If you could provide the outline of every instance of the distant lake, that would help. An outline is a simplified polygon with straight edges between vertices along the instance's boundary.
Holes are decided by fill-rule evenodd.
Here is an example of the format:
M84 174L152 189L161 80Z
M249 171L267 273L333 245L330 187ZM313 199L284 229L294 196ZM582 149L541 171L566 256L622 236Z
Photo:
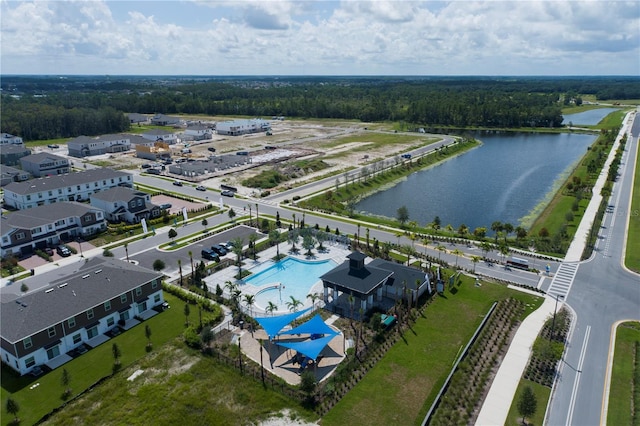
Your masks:
M573 114L567 114L563 116L563 120L562 124L567 124L570 122L574 124L593 125L597 124L605 117L609 114L613 112L618 110L618 108L599 108Z
M393 187L370 196L356 204L357 210L371 214L396 218L398 208L404 205L408 209L410 220L422 225L432 222L436 215L440 217L442 227L451 224L455 228L464 223L470 230L484 226L490 231L490 225L495 221L508 222L516 226L538 205L553 188L554 182L571 168L586 153L587 149L596 139L595 135L569 133L554 134L496 133L477 133L472 136L482 141L483 145L431 168L414 173Z

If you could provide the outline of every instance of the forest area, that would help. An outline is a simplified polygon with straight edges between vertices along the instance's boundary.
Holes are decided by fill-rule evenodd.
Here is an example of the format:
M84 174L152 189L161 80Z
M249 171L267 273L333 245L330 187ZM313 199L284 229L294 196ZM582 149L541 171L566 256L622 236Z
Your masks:
M211 116L250 117L282 116L312 119L344 119L368 122L404 122L407 128L427 127L544 128L562 127L562 107L570 103L581 103L581 95L592 95L599 99L640 99L640 87L638 77L590 77L578 78L556 77L324 77L107 77L103 76L83 77L7 76L2 79L2 113L0 125L3 132L18 135L27 141L122 132L129 129L129 121L124 113L198 114Z

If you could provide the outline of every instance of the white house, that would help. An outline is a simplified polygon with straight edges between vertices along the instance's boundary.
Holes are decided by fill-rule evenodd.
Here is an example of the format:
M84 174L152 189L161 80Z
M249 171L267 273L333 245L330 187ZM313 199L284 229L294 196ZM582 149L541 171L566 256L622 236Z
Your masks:
M2 133L0 137L0 145L14 144L19 145L23 144L23 140L21 137L13 135L6 133Z
M236 120L220 122L216 123L216 132L220 135L229 135L234 136L253 133L263 132L269 130L271 127L269 122L261 119L257 119L240 120Z
M145 132L141 135L144 139L155 142L156 141L160 141L169 144L174 144L178 142L178 138L176 134L172 132L166 130L158 129L152 129Z
M80 136L68 142L67 141L68 152L70 156L82 158L84 157L112 153L125 152L131 149L131 139L128 135L120 134L113 134L109 135L103 135L95 137Z
M97 193L92 195L90 201L91 205L105 212L108 221L117 222L123 221L131 223L138 223L143 219L152 219L160 216L162 212L159 206L152 203L150 194L124 187L115 187Z
M29 172L35 177L41 177L51 175L65 174L70 172L70 163L68 159L48 153L42 152L19 158L23 170Z
M98 168L79 172L34 179L23 182L12 182L4 187L4 199L6 206L21 210L64 201L76 201L89 200L91 195L106 189L119 186L133 187L133 177L130 173L104 168Z

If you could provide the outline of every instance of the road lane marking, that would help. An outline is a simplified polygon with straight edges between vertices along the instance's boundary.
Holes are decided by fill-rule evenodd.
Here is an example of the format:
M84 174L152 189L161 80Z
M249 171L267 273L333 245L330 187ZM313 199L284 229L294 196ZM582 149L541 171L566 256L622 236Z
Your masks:
M566 426L571 426L573 413L575 406L580 379L581 378L582 368L586 354L587 347L590 334L591 326L587 326L580 355L576 369L576 374L573 387L570 401L568 411Z

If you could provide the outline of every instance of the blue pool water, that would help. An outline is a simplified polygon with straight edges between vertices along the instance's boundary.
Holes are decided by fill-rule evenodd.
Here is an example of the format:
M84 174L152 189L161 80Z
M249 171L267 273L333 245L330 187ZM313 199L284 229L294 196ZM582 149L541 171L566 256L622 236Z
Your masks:
M270 301L278 306L278 311L289 311L285 303L291 301L290 295L306 304L310 303L307 297L312 286L319 281L320 276L334 268L337 264L333 260L313 261L305 261L293 258L287 258L277 263L268 262L265 267L256 269L253 274L245 279L245 283L259 287L267 285L265 289L256 294L255 301L256 308L265 309ZM282 287L268 285L281 283Z

